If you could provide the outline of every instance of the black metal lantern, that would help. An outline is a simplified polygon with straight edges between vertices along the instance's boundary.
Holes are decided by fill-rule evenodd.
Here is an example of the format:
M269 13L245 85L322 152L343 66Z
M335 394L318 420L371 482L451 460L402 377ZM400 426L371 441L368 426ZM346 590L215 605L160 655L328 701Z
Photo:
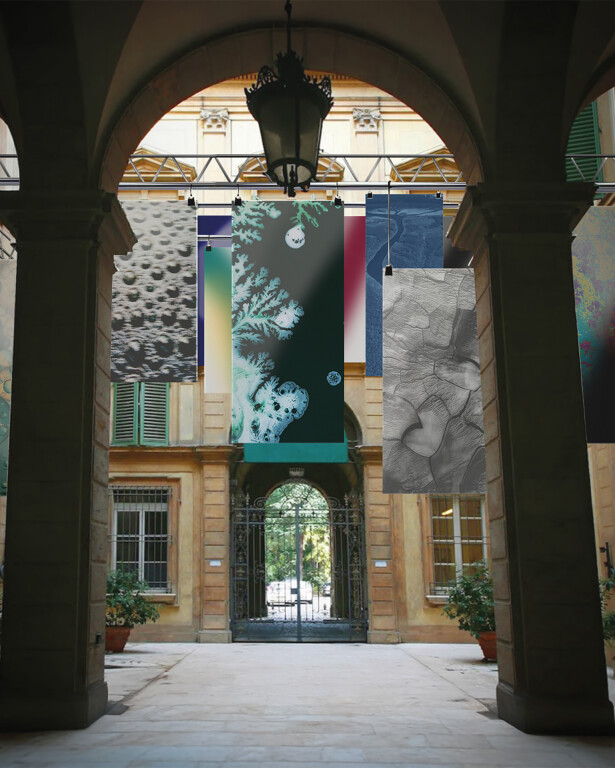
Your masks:
M295 197L295 187L306 191L316 176L322 124L333 103L330 78L326 76L320 80L305 74L302 61L290 47L290 31L291 3L287 1L285 7L288 16L287 27L287 52L278 54L276 60L278 74L270 67L266 65L261 68L257 81L250 89L245 89L247 106L259 125L267 164L267 176L274 182L283 187L290 197Z

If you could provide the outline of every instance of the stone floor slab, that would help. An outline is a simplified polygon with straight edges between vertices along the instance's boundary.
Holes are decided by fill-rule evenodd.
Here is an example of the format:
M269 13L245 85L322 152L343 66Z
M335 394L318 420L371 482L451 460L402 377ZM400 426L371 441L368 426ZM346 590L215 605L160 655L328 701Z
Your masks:
M431 768L597 768L615 765L615 739L592 739L525 735L497 718L495 710L496 665L481 663L478 646L409 644L393 646L360 645L174 644L132 644L126 656L108 662L110 698L114 705L108 714L84 731L0 735L0 767L23 768L244 768ZM611 680L611 694L615 701L615 681Z

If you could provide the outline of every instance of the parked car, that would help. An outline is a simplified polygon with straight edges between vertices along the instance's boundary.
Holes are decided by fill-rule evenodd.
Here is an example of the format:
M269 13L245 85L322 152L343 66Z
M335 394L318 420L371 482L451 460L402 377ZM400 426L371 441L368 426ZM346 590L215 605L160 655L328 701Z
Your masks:
M266 600L268 605L293 605L297 603L297 594L298 592L296 579L287 579L284 581L274 581L269 583L266 590ZM312 604L313 600L313 591L311 583L302 580L299 585L300 597L300 602Z
M327 582L322 585L321 592L322 596L330 597L331 595L331 582Z

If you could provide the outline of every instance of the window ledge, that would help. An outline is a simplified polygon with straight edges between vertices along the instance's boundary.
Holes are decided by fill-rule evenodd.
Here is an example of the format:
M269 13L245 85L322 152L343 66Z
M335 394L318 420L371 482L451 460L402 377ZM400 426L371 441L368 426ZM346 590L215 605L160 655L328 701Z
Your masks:
M445 605L448 601L448 595L426 595L426 600L432 605Z
M144 594L148 602L168 604L177 604L177 593L163 593L149 592Z

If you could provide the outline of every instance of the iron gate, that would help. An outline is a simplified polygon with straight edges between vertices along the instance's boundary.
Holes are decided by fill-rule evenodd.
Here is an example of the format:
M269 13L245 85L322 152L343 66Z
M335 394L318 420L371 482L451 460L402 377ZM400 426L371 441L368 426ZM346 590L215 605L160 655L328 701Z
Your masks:
M363 508L361 497L346 496L343 503L329 497L326 509L313 509L299 504L271 507L265 497L252 501L247 495L240 494L234 497L231 520L231 626L233 641L306 642L361 642L366 640L367 626Z

